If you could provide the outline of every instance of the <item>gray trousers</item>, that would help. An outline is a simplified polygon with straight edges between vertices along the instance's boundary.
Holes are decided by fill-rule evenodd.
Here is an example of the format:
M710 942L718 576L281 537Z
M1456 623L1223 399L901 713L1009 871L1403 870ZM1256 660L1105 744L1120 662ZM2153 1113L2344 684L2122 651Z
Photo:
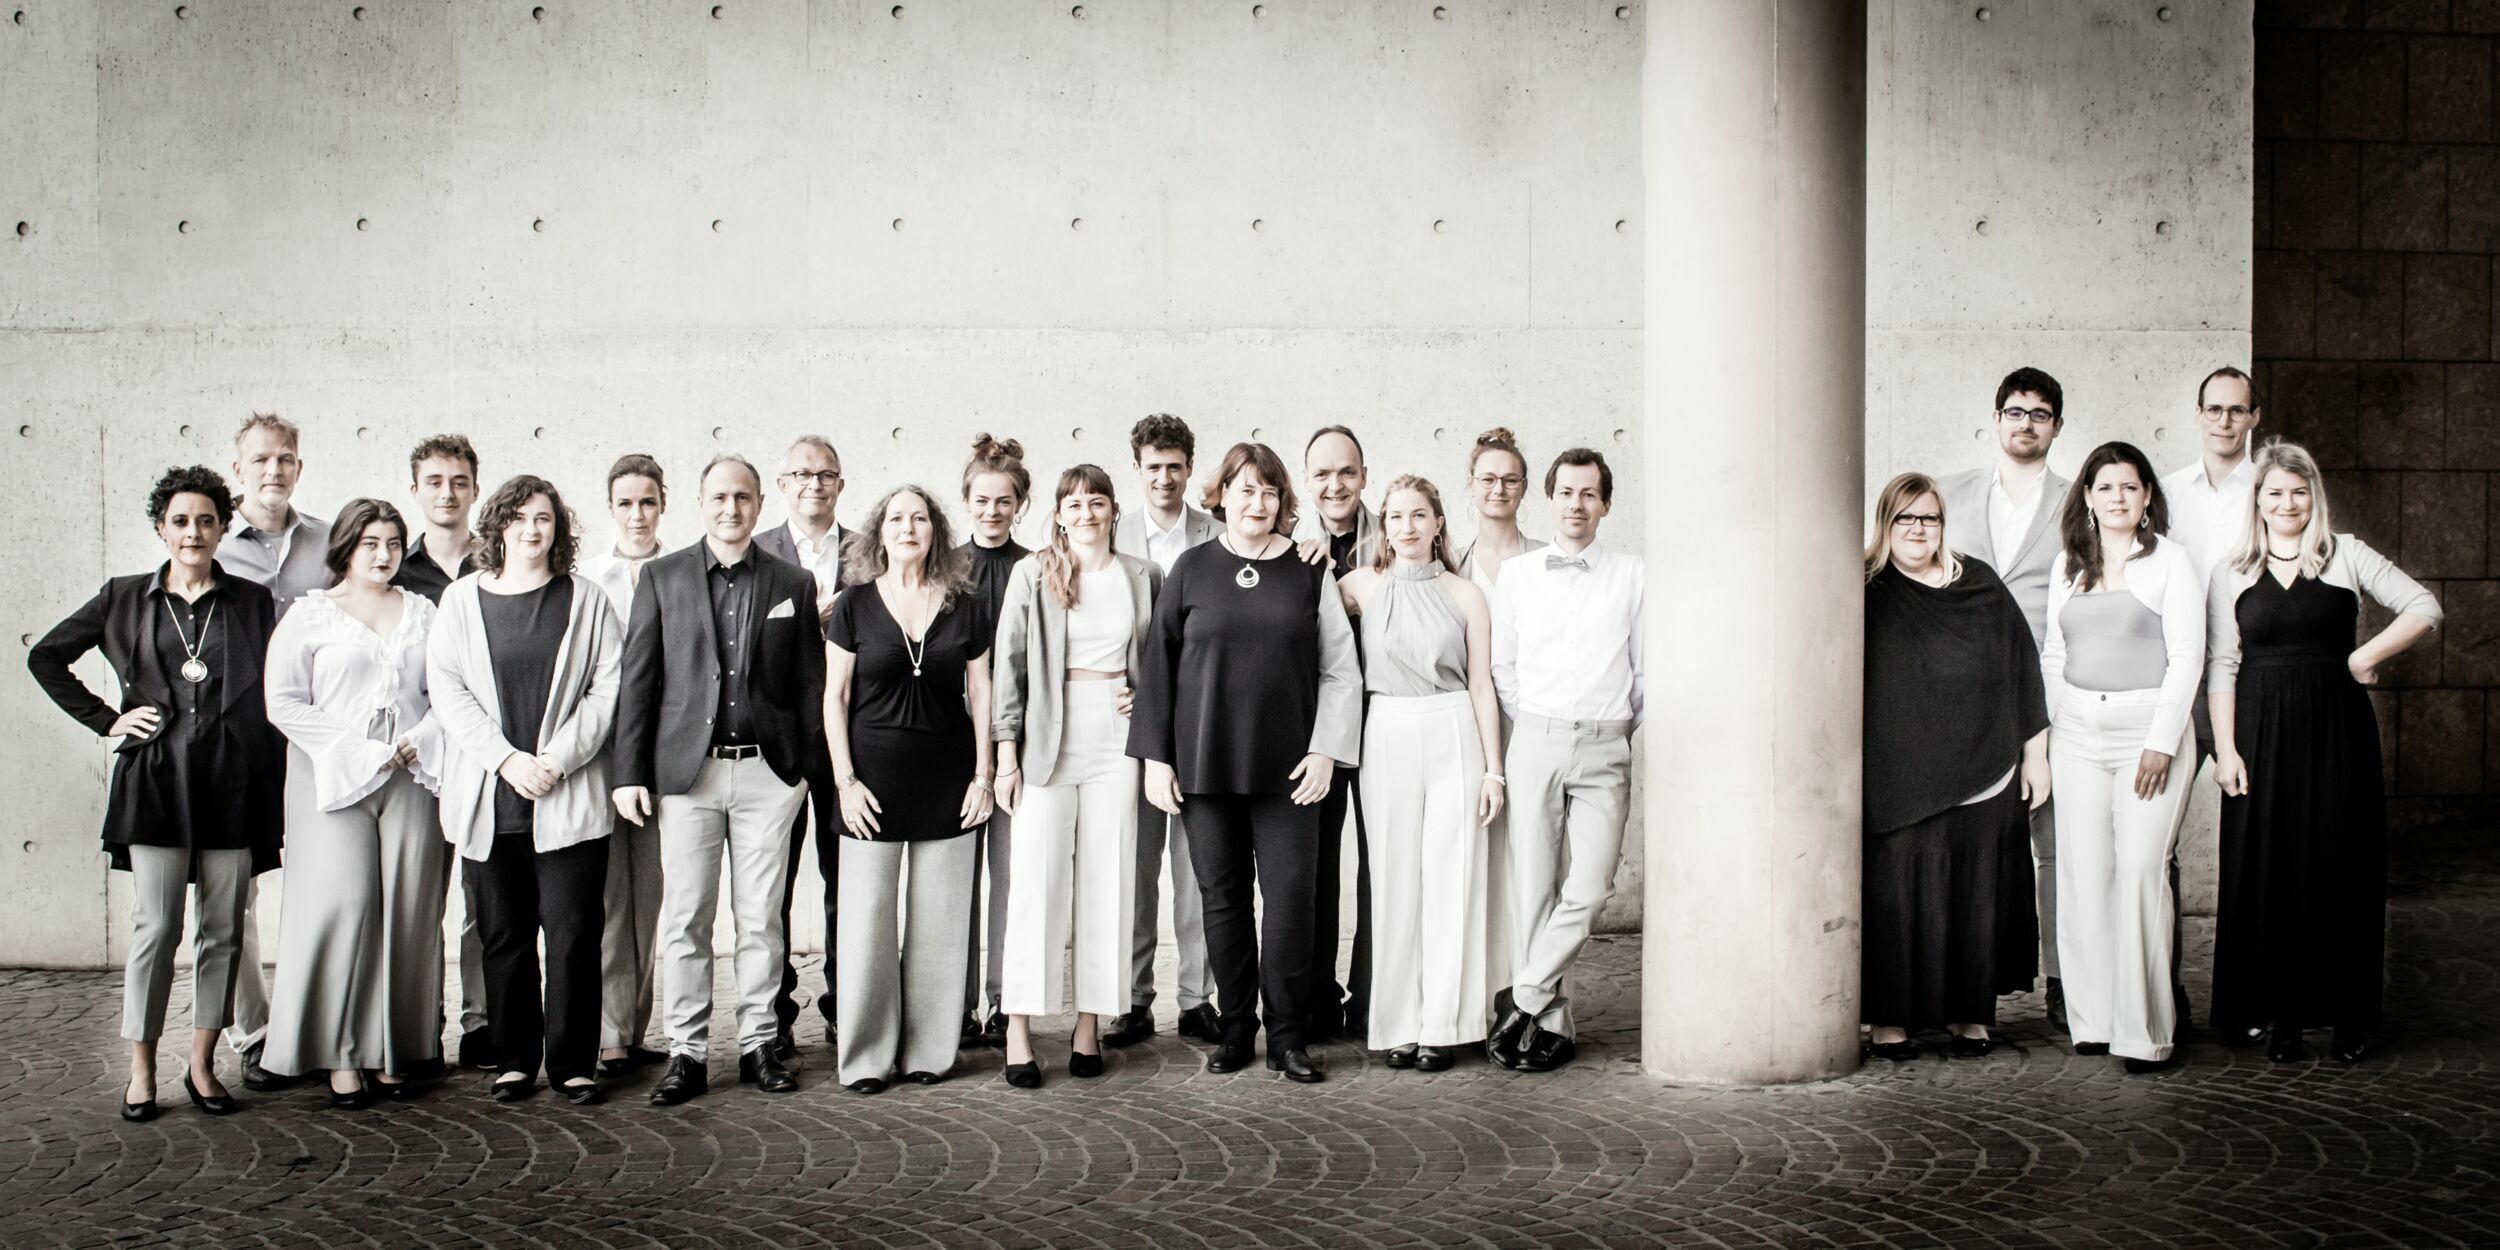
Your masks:
M325 812L318 807L310 762L297 750L287 778L285 847L291 895L284 912L264 1068L294 1076L315 1070L374 1069L401 1075L441 1056L442 916L450 867L451 849L439 834L436 798L405 771L395 772L381 788L345 809Z
M1012 863L1013 815L996 810L989 821L970 835L983 846L976 858L976 877L986 874L986 905L972 907L963 1012L978 1018L985 1001L991 1011L1001 1011L1001 986ZM976 904L982 902L981 883L976 879L974 897Z
M656 938L663 902L662 834L656 820L638 827L619 818L609 839L610 859L604 894L605 919L601 941L601 1049L642 1046L652 1017L658 953Z
M238 959L229 1024L224 1029L226 1043L238 1054L246 1054L264 1043L270 1019L269 998L265 982L257 901L257 877L248 880L245 887L245 911L240 929Z
M2029 813L2030 836L2035 865L2036 901L2043 976L2053 979L2061 979L2057 942L2057 872L2055 802L2053 788L2051 799Z
M1140 795L1136 829L1136 879L1132 936L1132 1005L1138 1010L1150 1008L1155 998L1154 966L1159 936L1159 896L1168 846L1172 888L1171 897L1178 966L1175 989L1181 1009L1185 1011L1210 1002L1214 992L1209 970L1202 896L1190 854L1188 839L1179 820L1152 806Z
M131 846L132 928L126 962L123 1039L150 1043L162 1035L177 951L184 927L185 897L196 867L198 916L193 945L194 1028L221 1030L231 1025L240 974L246 907L252 879L250 850L193 851L189 849Z
M888 1080L896 1071L946 1074L956 1062L969 932L962 918L970 911L977 853L973 837L958 836L929 841L874 842L848 837L841 839L837 948L837 1078L845 1085L865 1079Z
M808 793L806 785L783 782L759 756L739 760L707 759L687 793L660 797L657 805L664 883L658 936L665 966L666 1021L673 1054L708 1059L714 975L713 931L724 858L728 865L735 939L734 978L739 993L737 1051L741 1055L772 1042L779 1028L774 1003L780 992L788 936L782 922L792 819Z
M1589 937L1600 909L1610 895L1628 813L1630 749L1628 722L1568 722L1523 713L1516 719L1505 763L1510 807L1508 833L1513 934L1520 944L1513 986L1514 1006L1536 1016L1539 1027L1568 1037L1575 1034L1564 980Z

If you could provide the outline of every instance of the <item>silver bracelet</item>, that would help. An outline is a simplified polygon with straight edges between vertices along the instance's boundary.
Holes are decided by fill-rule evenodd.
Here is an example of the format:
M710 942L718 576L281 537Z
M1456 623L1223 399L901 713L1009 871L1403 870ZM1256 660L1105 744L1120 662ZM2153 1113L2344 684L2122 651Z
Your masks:
M1506 789L1506 778L1501 774L1487 772L1484 776L1484 780L1502 786Z

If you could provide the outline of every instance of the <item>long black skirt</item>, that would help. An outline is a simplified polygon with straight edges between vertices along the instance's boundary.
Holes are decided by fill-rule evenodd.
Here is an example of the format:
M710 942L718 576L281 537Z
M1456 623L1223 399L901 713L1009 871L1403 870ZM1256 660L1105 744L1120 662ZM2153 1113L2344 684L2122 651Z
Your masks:
M2019 972L2020 988L2027 987L2038 936L2031 898L2026 810L2018 780L1992 799L1957 807L1904 828L1866 836L1863 860L1862 1018L1872 1024L1920 1029L1955 1023L1994 1024L1997 996Z
M2375 715L2365 689L2353 681L2340 654L2305 663L2244 663L2236 689L2237 737L2251 782L2248 795L2223 799L2212 1018L2219 1027L2330 1026L2375 1030L2381 1022L2387 847L2381 753Z

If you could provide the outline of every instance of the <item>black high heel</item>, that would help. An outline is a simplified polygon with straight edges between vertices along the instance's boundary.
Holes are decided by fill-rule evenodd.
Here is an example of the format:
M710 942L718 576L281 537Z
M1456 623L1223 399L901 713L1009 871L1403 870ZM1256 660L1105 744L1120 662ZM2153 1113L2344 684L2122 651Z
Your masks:
M1006 1083L1013 1087L1023 1089L1035 1089L1041 1086L1042 1080L1038 1062L1034 1061L1004 1065L1003 1072Z
M537 1090L534 1077L524 1076L514 1080L496 1080L490 1083L490 1097L497 1102L515 1102L529 1097Z
M1068 1062L1068 1071L1071 1076L1080 1079L1091 1079L1100 1077L1106 1071L1103 1057L1100 1053L1088 1054L1072 1050Z
M153 1095L154 1088L152 1080L150 1086L150 1096L147 1101L134 1103L125 1101L121 1104L120 1116L125 1121L137 1123L152 1121L158 1115L160 1108Z
M193 1104L206 1114L223 1116L239 1110L240 1105L230 1093L213 1096L207 1096L200 1093L193 1082L190 1074L186 1072L183 1079L183 1086Z
M332 1108L344 1110L356 1110L369 1106L376 1098L371 1084L360 1071L357 1075L357 1089L342 1093L333 1084L330 1088L329 1099Z
M1421 1048L1413 1042L1392 1048L1385 1053L1384 1062L1386 1067L1400 1070L1414 1068Z

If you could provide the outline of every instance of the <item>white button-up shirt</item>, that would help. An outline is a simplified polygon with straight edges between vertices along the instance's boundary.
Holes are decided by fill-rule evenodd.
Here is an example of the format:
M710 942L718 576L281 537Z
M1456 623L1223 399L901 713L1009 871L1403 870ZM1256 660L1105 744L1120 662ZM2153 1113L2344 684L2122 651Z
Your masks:
M794 522L789 530L800 564L814 575L819 595L823 596L838 585L838 579L843 533L838 524L828 527L820 541L810 541Z
M386 637L353 618L327 594L310 594L275 628L263 669L268 719L310 763L315 799L321 811L337 811L359 802L389 781L391 774L381 770L404 737L418 749L414 778L429 790L438 789L443 750L439 730L430 714L425 652L436 607L420 595L402 589L400 622Z
M2038 515L2038 492L2043 488L2046 477L2045 469L2032 483L2026 495L2018 500L2009 492L2001 465L1992 475L1989 495L1991 551L1989 557L1991 564L2001 574L2010 567L2029 536L2032 525Z
M2201 456L2190 465L2163 478L2160 485L2166 498L2170 524L2169 537L2184 546L2197 570L2200 587L2209 581L2214 568L2238 549L2245 540L2256 476L2253 460L2244 456L2218 486L2210 481Z
M1494 608L1492 673L1501 704L1511 712L1569 721L1639 721L1643 711L1643 613L1646 571L1640 560L1608 551L1594 543L1574 555L1554 546L1518 554L1503 563ZM1588 567L1549 568L1549 561L1583 559Z
M633 596L641 568L661 553L656 546L650 555L637 557L615 552L596 561L590 562L581 571L600 587L616 610L620 621L630 621Z
M1187 548L1188 513L1185 506L1170 529L1158 530L1153 523L1151 511L1141 514L1140 521L1144 536L1146 557L1158 564L1168 576L1174 563Z

